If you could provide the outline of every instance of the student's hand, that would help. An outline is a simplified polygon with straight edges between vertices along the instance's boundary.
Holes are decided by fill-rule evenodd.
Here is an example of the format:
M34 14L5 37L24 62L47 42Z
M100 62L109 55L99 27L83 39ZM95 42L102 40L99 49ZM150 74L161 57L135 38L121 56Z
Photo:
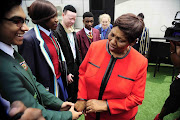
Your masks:
M23 113L20 119L18 120L45 120L45 119L42 115L42 113L40 109L32 108L26 108L26 106L20 101L16 101L11 104L11 108L9 112L9 115L12 117L19 113Z
M9 116L13 117L14 116L18 113L22 113L27 109L25 105L20 101L16 101L12 103L11 106L9 113Z
M60 111L66 111L70 109L72 105L73 107L74 105L74 103L70 102L63 102L63 104L61 106Z
M67 77L68 83L69 84L71 84L73 81L73 77L75 76L70 73Z
M27 108L24 112L24 113L19 120L45 120L45 119L42 115L42 111L40 109L34 108Z
M102 100L90 99L92 100L88 100L86 103L86 113L90 113L95 112L93 113L99 112L103 112L108 110L106 101Z
M75 104L75 109L79 112L81 112L85 110L86 105L86 101L82 100L78 100Z
M77 112L74 110L74 106L70 106L72 107L68 110L72 112L72 120L75 120L79 118L82 114L82 112Z

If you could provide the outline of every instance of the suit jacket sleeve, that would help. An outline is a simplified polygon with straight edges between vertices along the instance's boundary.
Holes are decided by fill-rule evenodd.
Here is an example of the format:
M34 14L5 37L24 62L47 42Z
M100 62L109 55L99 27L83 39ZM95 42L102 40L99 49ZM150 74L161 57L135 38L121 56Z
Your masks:
M61 47L61 43L59 42L60 40L58 39L63 39L62 35L61 35L59 30L56 30L52 31L54 37L57 38L58 41ZM71 74L70 73L69 69L68 68L67 66L67 75ZM62 47L61 48L62 50ZM67 62L66 61L66 63L67 63Z
M107 100L109 107L108 105L111 114L117 114L121 113L125 111L127 111L139 105L141 105L144 98L145 86L146 82L147 68L148 63L146 58L144 61L144 63L142 63L141 70L140 69L138 76L137 74L137 79L136 79L134 84L135 84L130 95L124 99L113 99Z
M80 56L81 60L82 60L81 45L81 41L80 32L77 32L76 35L78 43Z
M48 120L62 120L66 119L68 120L72 120L72 113L69 111L58 111L59 110L60 110L61 105L63 102L45 90L45 88L40 84L35 81L37 80L32 80L35 85L39 91L42 97L44 104L48 106L57 110L57 111L54 110L48 110L42 105L34 98L36 97L32 95L34 90L34 87L32 87L32 82L29 82L19 71L12 67L11 69L1 70L0 73L1 78L0 83L0 92L3 98L4 98L12 103L13 102L18 100L23 102L27 108L28 107L37 108L41 110L44 117ZM28 90L26 89L29 88ZM54 107L55 106L57 107Z

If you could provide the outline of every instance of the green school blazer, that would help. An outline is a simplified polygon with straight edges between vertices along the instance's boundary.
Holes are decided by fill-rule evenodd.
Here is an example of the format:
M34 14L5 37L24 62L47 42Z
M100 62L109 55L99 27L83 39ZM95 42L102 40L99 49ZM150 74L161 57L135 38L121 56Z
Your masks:
M0 93L3 98L7 100L11 103L18 100L23 102L27 108L28 107L37 108L42 110L42 113L46 120L72 120L72 113L69 111L59 111L63 102L52 94L47 91L43 85L37 82L35 77L33 76L31 71L27 64L23 62L19 62L1 50L0 51ZM19 54L17 55L22 58Z

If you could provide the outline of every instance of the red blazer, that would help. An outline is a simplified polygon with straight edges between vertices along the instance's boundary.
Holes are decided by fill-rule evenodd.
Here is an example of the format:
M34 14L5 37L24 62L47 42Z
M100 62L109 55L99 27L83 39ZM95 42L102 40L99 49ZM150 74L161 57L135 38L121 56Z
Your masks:
M84 28L82 29L76 33L77 38L79 47L80 54L82 61L84 59L87 52L89 48L90 44L90 43L87 36L86 35L85 30L84 32ZM100 40L100 35L99 30L98 30L94 28L92 28L93 42Z
M133 118L136 114L138 110L138 105L142 104L144 97L146 79L148 60L138 52L132 47L124 57L120 58L114 58L110 53L108 49L108 40L102 40L97 42L92 43L88 51L86 56L79 69L79 84L78 99L82 98L83 99L98 99L99 94L100 86L105 74L108 67L111 62L113 65L109 75L109 80L106 87L103 95L101 100L107 100L109 112L101 112L100 117L101 120L129 120ZM92 120L96 117L95 113L91 113L86 116L86 120Z

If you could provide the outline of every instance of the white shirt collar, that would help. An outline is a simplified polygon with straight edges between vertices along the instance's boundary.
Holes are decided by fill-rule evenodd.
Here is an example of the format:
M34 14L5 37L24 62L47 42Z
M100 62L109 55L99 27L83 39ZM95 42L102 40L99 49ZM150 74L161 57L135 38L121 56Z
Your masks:
M42 27L43 26L38 25L39 29L43 31L47 36L49 36L51 32L51 30L49 31Z
M13 54L14 52L14 50L12 46L10 44L10 46L0 41L0 49L9 55L14 58Z
M92 35L92 27L91 30L88 30L88 29L84 27L84 29L87 35L88 33L88 36L90 31L91 33Z

